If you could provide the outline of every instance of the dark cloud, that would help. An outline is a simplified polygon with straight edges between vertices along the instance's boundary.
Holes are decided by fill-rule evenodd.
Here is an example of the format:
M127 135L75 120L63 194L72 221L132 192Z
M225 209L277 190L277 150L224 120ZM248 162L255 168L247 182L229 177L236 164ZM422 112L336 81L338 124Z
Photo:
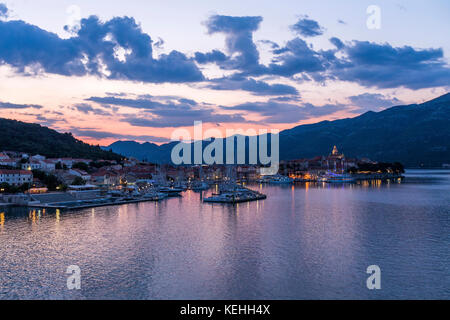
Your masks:
M193 106L197 105L199 104L195 101L191 99L181 98L178 100L180 103L184 103L189 104Z
M127 98L122 98L111 96L105 97L91 97L85 100L98 103L102 105L112 105L142 109L152 110L166 107L167 104L152 100L151 98L141 98L137 99ZM191 108L190 104L185 104L186 108Z
M259 63L259 52L253 40L253 32L257 30L262 20L262 17L256 16L233 17L233 16L214 15L210 17L206 24L209 34L222 33L226 35L226 46L229 56L227 60L220 62L219 65L225 69L235 69L253 73L259 70L261 66Z
M317 50L300 38L295 38L281 46L270 40L260 41L270 45L274 57L268 65L260 64L258 50L252 35L260 26L263 17L255 16L238 17L219 15L213 15L205 23L209 34L221 33L225 35L226 53L216 50L204 53L196 52L193 59L180 52L174 51L154 57L153 48L163 45L162 39L154 43L150 36L143 32L139 24L132 17L117 17L101 22L96 15L81 20L79 29L72 30L73 36L64 40L57 35L22 21L10 21L0 20L0 65L5 64L24 74L37 74L43 72L71 76L95 75L104 78L156 83L170 82L175 83L206 81L197 64L215 63L222 69L235 71L234 75L208 81L206 85L218 90L245 90L258 95L297 95L295 87L283 84L270 84L253 78L264 76L288 77L300 81L316 81L325 85L327 80L350 81L367 87L388 88L404 87L414 89L448 86L450 82L450 70L441 48L419 49L408 46L394 47L388 43L380 44L364 41L344 42L334 36L330 41L336 48L330 50ZM302 36L313 36L323 34L323 28L315 21L303 16L292 28ZM0 15L6 16L7 8L3 4L0 8ZM145 105L155 105L160 101L144 101Z
M275 49L279 48L279 46L276 42L269 40L260 40L259 42L263 44L269 45L272 48L270 49Z
M227 60L228 59L226 55L222 52L218 50L213 50L210 52L206 53L196 52L195 55L195 61L200 64L213 63L221 63Z
M321 35L324 33L324 29L321 27L317 21L305 17L300 19L299 19L297 23L292 26L291 25L291 29L300 35L306 37L313 37Z
M162 38L158 37L158 40L154 43L154 47L158 48L159 49L163 49L165 42Z
M345 105L335 104L328 104L321 106L316 106L308 103L301 105L273 100L270 100L266 102L251 102L229 107L221 107L226 110L237 110L255 113L264 117L263 123L294 123L299 121L322 116L330 115L345 108Z
M412 89L416 89L446 86L450 83L450 69L445 61L442 49L415 49L409 46L398 47L394 47L387 43L383 44L379 44L365 41L353 41L340 47L345 57L334 61L328 71L335 78L341 80L355 82L367 87L388 88L404 87Z
M81 20L81 26L74 36L68 39L61 39L57 35L21 21L0 21L0 62L15 67L19 72L23 72L27 67L36 72L44 71L45 72L66 75L82 75L91 74L107 78L159 83L164 82L190 82L203 80L203 76L194 61L177 51L173 51L168 54L162 54L157 59L153 57L152 40L149 35L145 34L133 18L125 17L117 17L102 23L97 16L92 16Z
M122 120L134 126L147 127L154 127L158 128L171 127L192 126L195 121L202 121L208 123L242 122L246 121L242 114L223 114L215 112L210 106L200 104L192 100L178 97L154 97L133 99L131 98L121 98L108 96L106 97L90 97L87 101L95 102L104 105L111 105L134 108L142 111L138 114L133 114L123 115Z
M22 109L31 108L38 109L42 109L43 107L39 105L29 104L18 104L6 102L1 102L0 100L0 109Z
M88 114L90 113L95 115L106 116L110 116L113 114L109 111L104 109L92 107L90 104L85 103L81 103L81 104L74 105L73 108L83 113Z
M140 116L131 116L124 118L124 121L134 126L143 127L165 128L168 127L191 127L194 125L194 121L201 121L204 123L236 123L249 122L240 114L219 114L207 109L201 110L193 110L185 112L180 111L176 112L167 111L165 112L157 112L157 116L146 115Z
M6 5L2 3L0 3L0 18L4 17L8 17L8 9Z
M395 105L399 105L403 103L402 101L394 97L394 98L387 97L381 94L364 93L362 94L348 97L352 104L359 107L361 111L369 111L367 110L379 111L385 108L390 107Z
M328 40L339 50L345 47L344 43L338 38L337 37L333 37Z
M71 131L77 136L98 139L104 139L108 138L119 139L125 139L142 141L163 142L170 142L170 139L162 137L158 137L150 135L137 135L123 134L110 132L91 129L72 128Z
M266 72L270 74L282 76L292 76L299 73L306 72L316 72L324 70L324 59L322 54L313 50L303 39L296 38L287 42L286 46L273 51L277 55L269 66L269 68Z
M22 21L0 21L0 64L7 64L15 68L20 72L24 72L26 67L38 71L42 69L47 72L68 75L83 75L87 73L81 61L81 55L76 45L70 40L64 40L60 38L55 34L43 30L35 26L26 23Z
M298 95L298 92L296 88L289 85L281 84L270 84L266 82L257 80L250 78L245 78L237 76L233 77L223 78L211 80L207 87L211 89L218 90L242 90L251 92L256 95L268 96L273 95Z
M337 48L330 50L316 50L302 39L294 38L281 47L277 44L268 40L261 41L272 45L271 49L274 57L268 66L259 64L259 54L253 39L253 32L257 30L261 21L261 17L246 17L212 16L206 24L210 33L220 32L226 34L226 47L229 54L225 59L223 55L216 52L217 58L211 53L203 55L197 52L198 61L214 62L222 68L239 71L233 76L246 77L268 75L287 77L295 77L299 81L316 81L325 85L325 80L339 80L355 82L366 87L388 88L405 87L412 89L446 86L450 83L450 74L448 65L444 58L442 49L415 49L409 46L399 47L394 47L389 44L378 44L365 41L351 41L346 44L334 36L329 41ZM293 28L302 36L310 36L322 34L324 29L315 21L307 18L301 18ZM240 85L235 82L230 82L228 77L213 80L212 88L220 89L233 88L242 89L243 85L248 85L250 89L258 90L258 86L250 81L241 81ZM258 84L264 88L263 83Z

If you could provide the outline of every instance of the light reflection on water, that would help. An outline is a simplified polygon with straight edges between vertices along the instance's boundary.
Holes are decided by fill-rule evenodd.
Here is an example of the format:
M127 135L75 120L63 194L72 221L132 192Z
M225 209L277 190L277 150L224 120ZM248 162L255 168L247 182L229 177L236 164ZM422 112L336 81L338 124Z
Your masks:
M368 298L450 298L450 171L409 171L405 182L377 182L339 185L308 183L291 186L250 185L269 195L266 200L235 205L201 204L199 193L188 191L182 197L153 202L96 208L73 212L13 209L0 210L0 299L29 298L84 299L104 298L123 299L283 299ZM376 291L366 289L366 267L372 264L380 265L382 274L382 290ZM82 289L77 291L66 290L66 268L70 265L79 265L82 273Z

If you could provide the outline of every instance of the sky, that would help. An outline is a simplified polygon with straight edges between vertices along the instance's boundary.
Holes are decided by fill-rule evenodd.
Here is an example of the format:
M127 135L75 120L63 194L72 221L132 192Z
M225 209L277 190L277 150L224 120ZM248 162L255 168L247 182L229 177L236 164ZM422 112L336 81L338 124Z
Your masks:
M420 103L448 92L450 85L450 37L450 2L446 0L334 1L267 1L263 0L193 1L172 0L160 1L62 1L0 0L0 117L38 123L63 132L72 132L75 137L90 143L106 145L118 140L161 143L168 142L174 130L185 128L191 131L195 121L203 121L203 127L216 129L223 134L229 129L286 129L301 124L356 116L368 111L379 111L394 105Z

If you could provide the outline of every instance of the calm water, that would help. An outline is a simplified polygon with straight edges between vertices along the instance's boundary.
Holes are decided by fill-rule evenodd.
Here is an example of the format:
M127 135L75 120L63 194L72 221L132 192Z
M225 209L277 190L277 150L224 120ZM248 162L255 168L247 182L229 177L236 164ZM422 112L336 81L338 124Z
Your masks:
M11 210L0 214L0 299L50 298L55 299L266 299L389 298L450 298L450 171L409 171L404 183L350 185L342 186L306 184L291 186L254 186L268 195L266 200L233 206L202 204L198 193L186 192L182 198L173 198L157 203L151 202L59 213L22 210ZM70 291L66 288L66 267L77 264L81 269L82 289ZM381 290L367 290L366 285L366 267L373 264L381 267Z

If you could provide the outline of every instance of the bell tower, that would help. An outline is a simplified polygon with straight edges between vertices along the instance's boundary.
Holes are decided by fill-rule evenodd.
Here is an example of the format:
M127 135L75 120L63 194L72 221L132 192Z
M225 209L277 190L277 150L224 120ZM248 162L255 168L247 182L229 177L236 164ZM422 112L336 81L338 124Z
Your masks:
M333 154L334 156L339 155L339 152L336 146L336 144L333 148L332 152L332 156Z

